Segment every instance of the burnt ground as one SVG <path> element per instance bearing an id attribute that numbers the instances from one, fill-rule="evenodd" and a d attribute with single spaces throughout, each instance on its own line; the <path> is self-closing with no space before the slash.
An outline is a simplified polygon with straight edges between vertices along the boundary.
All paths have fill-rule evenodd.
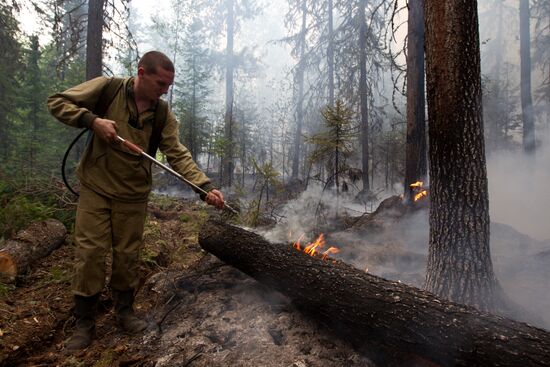
<path id="1" fill-rule="evenodd" d="M 266 288 L 251 278 L 228 266 L 201 250 L 197 242 L 198 227 L 208 216 L 201 203 L 181 201 L 151 205 L 145 232 L 142 271 L 144 281 L 136 300 L 137 313 L 150 320 L 151 327 L 145 334 L 134 336 L 125 334 L 116 327 L 109 289 L 102 292 L 97 321 L 97 337 L 90 347 L 74 355 L 67 355 L 63 349 L 63 340 L 69 335 L 72 324 L 71 311 L 70 277 L 74 247 L 69 242 L 34 266 L 27 275 L 18 280 L 17 287 L 8 290 L 4 287 L 0 299 L 0 366 L 280 366 L 308 367 L 323 366 L 368 366 L 375 365 L 344 341 L 340 340 L 321 324 L 296 309 L 290 300 Z"/>
<path id="2" fill-rule="evenodd" d="M 74 355 L 65 355 L 62 342 L 70 334 L 72 301 L 70 291 L 70 279 L 73 251 L 71 241 L 34 266 L 28 274 L 20 279 L 14 289 L 0 288 L 0 366 L 153 366 L 157 367 L 186 366 L 272 366 L 295 367 L 338 366 L 375 366 L 366 356 L 376 352 L 360 353 L 345 341 L 338 338 L 318 320 L 297 309 L 289 299 L 273 291 L 201 250 L 197 242 L 199 228 L 209 215 L 202 203 L 183 199 L 177 201 L 156 198 L 149 208 L 149 215 L 144 234 L 145 248 L 142 255 L 143 282 L 136 300 L 137 313 L 149 320 L 152 328 L 140 336 L 127 335 L 116 328 L 109 289 L 103 291 L 97 323 L 97 338 L 88 349 Z M 419 270 L 425 261 L 427 240 L 425 230 L 426 212 L 406 216 L 392 204 L 390 210 L 384 214 L 360 219 L 343 231 L 334 233 L 328 238 L 348 245 L 343 247 L 340 257 L 362 269 L 367 266 L 375 274 L 417 285 L 422 281 L 423 275 Z M 547 310 L 550 303 L 546 283 L 539 281 L 548 277 L 548 243 L 538 243 L 521 236 L 510 227 L 496 224 L 492 228 L 492 243 L 496 272 L 508 290 L 515 289 L 520 298 L 532 304 L 538 294 L 540 308 Z M 425 360 L 412 361 L 400 357 L 401 361 L 393 364 L 407 366 L 426 365 Z M 503 251 L 512 247 L 515 252 Z"/>

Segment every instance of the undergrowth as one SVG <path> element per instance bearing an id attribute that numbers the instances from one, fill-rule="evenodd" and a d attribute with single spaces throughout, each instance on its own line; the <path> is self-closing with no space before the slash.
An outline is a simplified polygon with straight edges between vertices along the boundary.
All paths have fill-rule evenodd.
<path id="1" fill-rule="evenodd" d="M 7 238 L 11 237 L 18 231 L 28 226 L 32 222 L 52 218 L 59 220 L 70 230 L 74 219 L 74 206 L 65 200 L 66 191 L 59 181 L 54 178 L 27 177 L 21 178 L 16 178 L 6 177 L 2 175 L 0 178 L 0 238 Z"/>

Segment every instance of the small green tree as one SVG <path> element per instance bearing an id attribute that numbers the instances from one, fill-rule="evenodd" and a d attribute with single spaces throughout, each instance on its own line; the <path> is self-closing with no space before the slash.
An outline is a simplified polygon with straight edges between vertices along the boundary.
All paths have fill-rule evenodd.
<path id="1" fill-rule="evenodd" d="M 260 221 L 260 216 L 262 208 L 262 199 L 265 193 L 266 205 L 269 205 L 270 201 L 269 193 L 271 188 L 282 188 L 282 183 L 278 180 L 279 172 L 268 162 L 260 164 L 254 159 L 251 160 L 256 172 L 257 183 L 260 188 L 259 196 L 251 202 L 245 219 L 246 223 L 252 226 L 258 225 Z"/>
<path id="2" fill-rule="evenodd" d="M 182 76 L 176 84 L 177 89 L 176 93 L 178 97 L 174 105 L 174 110 L 181 124 L 180 133 L 182 142 L 190 151 L 194 158 L 203 151 L 204 151 L 208 136 L 207 125 L 207 119 L 205 116 L 205 107 L 210 91 L 208 85 L 210 78 L 210 72 L 209 51 L 205 46 L 206 42 L 206 38 L 203 31 L 203 24 L 197 17 L 185 27 L 182 47 L 183 69 Z"/>
<path id="3" fill-rule="evenodd" d="M 352 124 L 353 113 L 350 108 L 346 107 L 341 100 L 337 100 L 334 107 L 328 106 L 322 111 L 326 130 L 322 132 L 315 134 L 306 139 L 306 142 L 315 146 L 309 156 L 310 163 L 318 163 L 323 162 L 329 171 L 327 183 L 333 180 L 335 184 L 337 195 L 341 187 L 341 178 L 344 171 L 348 169 L 347 160 L 351 157 L 353 150 L 352 143 L 356 136 L 356 130 Z"/>

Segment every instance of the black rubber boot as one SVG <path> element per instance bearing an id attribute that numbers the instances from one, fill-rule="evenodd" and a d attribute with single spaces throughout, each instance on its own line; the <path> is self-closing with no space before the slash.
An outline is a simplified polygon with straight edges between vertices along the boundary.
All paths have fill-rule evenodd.
<path id="1" fill-rule="evenodd" d="M 129 290 L 127 291 L 115 291 L 113 292 L 115 303 L 115 312 L 118 325 L 125 331 L 134 334 L 141 332 L 148 328 L 148 323 L 136 316 L 133 309 L 134 297 L 134 290 Z"/>
<path id="2" fill-rule="evenodd" d="M 70 352 L 78 351 L 87 347 L 90 345 L 95 335 L 95 319 L 96 309 L 99 298 L 99 294 L 89 297 L 75 295 L 74 300 L 75 305 L 73 313 L 76 320 L 75 326 L 72 334 L 69 338 L 65 340 L 65 349 Z"/>

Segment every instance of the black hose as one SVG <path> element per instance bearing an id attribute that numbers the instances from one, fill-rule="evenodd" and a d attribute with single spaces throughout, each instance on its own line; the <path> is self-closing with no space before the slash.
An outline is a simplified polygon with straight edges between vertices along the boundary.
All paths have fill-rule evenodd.
<path id="1" fill-rule="evenodd" d="M 76 136 L 67 149 L 63 158 L 61 170 L 63 182 L 68 189 L 70 191 L 76 196 L 78 197 L 79 195 L 70 185 L 67 180 L 65 172 L 66 162 L 70 152 L 75 144 L 79 140 L 81 136 L 89 130 L 90 129 L 86 128 Z"/>

